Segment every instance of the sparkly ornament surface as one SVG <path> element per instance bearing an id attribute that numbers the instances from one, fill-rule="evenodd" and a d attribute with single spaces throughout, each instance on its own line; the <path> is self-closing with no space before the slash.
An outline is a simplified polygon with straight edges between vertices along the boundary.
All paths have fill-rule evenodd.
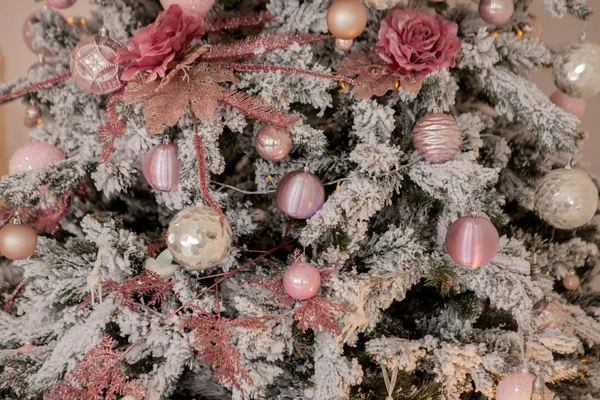
<path id="1" fill-rule="evenodd" d="M 507 375 L 498 383 L 496 394 L 496 400 L 531 400 L 531 397 L 533 389 L 533 384 L 537 376 L 525 371 L 519 371 Z"/>
<path id="2" fill-rule="evenodd" d="M 307 171 L 294 171 L 284 176 L 278 183 L 276 193 L 276 201 L 279 209 L 291 218 L 300 219 L 306 219 L 312 217 L 323 205 L 325 197 L 325 192 L 324 187 L 320 179 L 313 174 Z"/>
<path id="3" fill-rule="evenodd" d="M 18 148 L 9 161 L 9 174 L 13 174 L 35 170 L 57 163 L 65 159 L 64 155 L 57 147 L 45 142 L 30 142 Z"/>
<path id="4" fill-rule="evenodd" d="M 580 285 L 581 281 L 579 277 L 575 274 L 571 274 L 563 278 L 562 283 L 565 289 L 570 290 L 576 290 Z"/>
<path id="5" fill-rule="evenodd" d="M 506 23 L 512 16 L 514 9 L 514 4 L 513 0 L 480 0 L 479 7 L 479 13 L 482 19 L 486 22 L 493 25 L 501 25 Z"/>
<path id="6" fill-rule="evenodd" d="M 347 40 L 353 39 L 359 36 L 363 32 L 366 27 L 367 21 L 367 15 L 366 8 L 357 0 L 336 0 L 329 8 L 327 12 L 326 20 L 329 31 L 337 38 Z"/>
<path id="7" fill-rule="evenodd" d="M 41 108 L 37 105 L 33 104 L 31 104 L 26 107 L 25 112 L 25 117 L 27 118 L 34 119 L 36 120 L 42 116 L 42 112 Z"/>
<path id="8" fill-rule="evenodd" d="M 583 226 L 591 220 L 597 210 L 598 202 L 598 191 L 595 184 L 585 172 L 577 169 L 560 169 L 549 172 L 538 184 L 535 193 L 535 208 L 540 217 L 555 227 L 561 229 L 573 229 Z"/>
<path id="9" fill-rule="evenodd" d="M 540 301 L 533 305 L 533 314 L 534 316 L 533 321 L 538 331 L 548 328 L 559 328 L 563 326 L 566 321 L 566 315 L 559 303 L 552 301 L 548 302 L 544 301 Z"/>
<path id="10" fill-rule="evenodd" d="M 117 61 L 117 51 L 124 47 L 107 35 L 109 34 L 97 34 L 88 36 L 80 41 L 71 54 L 70 68 L 73 78 L 79 87 L 94 94 L 99 94 L 99 95 L 111 93 L 121 88 L 123 84 L 120 79 L 122 68 Z"/>
<path id="11" fill-rule="evenodd" d="M 446 249 L 451 258 L 458 264 L 464 267 L 471 268 L 478 268 L 487 264 L 496 256 L 499 246 L 499 235 L 495 227 L 488 219 L 477 216 L 467 216 L 454 221 L 450 226 L 446 234 L 445 243 Z"/>
<path id="12" fill-rule="evenodd" d="M 77 0 L 46 0 L 46 3 L 51 7 L 59 9 L 64 9 L 68 8 L 72 6 L 76 3 Z"/>
<path id="13" fill-rule="evenodd" d="M 152 148 L 146 155 L 143 160 L 143 175 L 150 186 L 157 190 L 167 192 L 178 190 L 179 186 L 181 166 L 181 162 L 177 157 L 177 145 L 172 143 L 163 143 Z"/>
<path id="14" fill-rule="evenodd" d="M 283 282 L 286 293 L 291 297 L 297 300 L 307 300 L 315 296 L 320 287 L 321 277 L 317 268 L 312 264 L 305 262 L 297 262 L 289 266 L 284 275 Z"/>
<path id="15" fill-rule="evenodd" d="M 35 252 L 38 241 L 38 237 L 36 232 L 30 225 L 22 223 L 9 223 L 0 229 L 0 254 L 9 259 L 14 260 L 20 260 L 28 258 Z"/>
<path id="16" fill-rule="evenodd" d="M 594 43 L 586 42 L 577 42 L 564 49 L 555 56 L 553 67 L 553 76 L 556 87 L 571 97 L 588 98 L 593 96 L 600 92 L 600 47 Z"/>
<path id="17" fill-rule="evenodd" d="M 575 116 L 581 120 L 585 113 L 587 105 L 585 99 L 583 99 L 572 97 L 561 91 L 555 91 L 551 97 L 551 101 L 556 105 L 565 111 Z"/>
<path id="18" fill-rule="evenodd" d="M 216 211 L 209 207 L 201 206 L 193 206 L 184 209 L 177 214 L 170 223 L 167 233 L 167 244 L 172 255 L 180 264 L 195 270 L 203 270 L 215 266 L 226 257 L 232 242 L 232 233 L 229 223 L 225 218 L 223 227 L 221 227 L 219 215 Z"/>
<path id="19" fill-rule="evenodd" d="M 461 131 L 455 120 L 451 116 L 440 113 L 432 113 L 419 120 L 413 130 L 413 143 L 418 153 L 425 159 L 430 162 L 439 163 L 448 161 L 459 151 L 462 143 L 462 138 Z"/>
<path id="20" fill-rule="evenodd" d="M 337 50 L 344 51 L 348 51 L 353 47 L 354 41 L 353 39 L 348 40 L 336 38 L 335 42 L 335 46 Z"/>
<path id="21" fill-rule="evenodd" d="M 167 10 L 170 6 L 175 5 L 179 5 L 182 9 L 184 13 L 202 18 L 211 10 L 214 5 L 215 0 L 159 0 L 164 9 Z"/>
<path id="22" fill-rule="evenodd" d="M 292 148 L 293 144 L 291 135 L 286 129 L 280 128 L 270 125 L 266 125 L 260 129 L 254 139 L 254 146 L 259 155 L 263 158 L 270 161 L 275 161 L 283 159 L 288 155 Z"/>
<path id="23" fill-rule="evenodd" d="M 393 7 L 399 4 L 402 0 L 360 0 L 361 3 L 370 8 L 380 10 L 385 10 Z"/>

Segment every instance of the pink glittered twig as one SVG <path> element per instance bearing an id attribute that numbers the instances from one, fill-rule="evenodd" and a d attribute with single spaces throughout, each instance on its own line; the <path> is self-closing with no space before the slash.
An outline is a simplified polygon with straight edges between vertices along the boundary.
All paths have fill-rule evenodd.
<path id="1" fill-rule="evenodd" d="M 10 314 L 10 311 L 15 298 L 17 294 L 22 287 L 26 282 L 28 278 L 24 278 L 17 286 L 11 294 L 7 301 L 5 305 L 4 310 L 7 314 Z"/>
<path id="2" fill-rule="evenodd" d="M 205 22 L 205 29 L 207 33 L 215 33 L 227 30 L 240 29 L 238 28 L 260 26 L 275 19 L 268 11 L 264 10 L 256 13 L 236 13 L 214 16 L 216 17 L 208 18 Z"/>
<path id="3" fill-rule="evenodd" d="M 336 75 L 318 72 L 300 68 L 284 66 L 272 65 L 249 64 L 232 63 L 223 66 L 234 71 L 245 72 L 265 72 L 280 71 L 290 73 L 312 76 L 315 77 L 335 81 L 344 82 L 353 85 L 356 83 L 353 79 L 343 76 Z"/>
<path id="4" fill-rule="evenodd" d="M 39 82 L 33 84 L 22 89 L 10 92 L 0 97 L 0 104 L 10 101 L 27 94 L 58 83 L 65 81 L 72 76 L 71 72 L 68 72 L 61 75 L 53 77 L 49 79 Z"/>

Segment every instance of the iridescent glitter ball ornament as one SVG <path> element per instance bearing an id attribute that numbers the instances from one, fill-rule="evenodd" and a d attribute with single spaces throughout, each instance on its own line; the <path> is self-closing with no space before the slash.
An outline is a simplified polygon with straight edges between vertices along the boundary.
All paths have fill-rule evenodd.
<path id="1" fill-rule="evenodd" d="M 496 256 L 499 246 L 499 235 L 493 224 L 487 218 L 479 217 L 476 213 L 472 213 L 472 215 L 458 219 L 451 224 L 447 232 L 445 240 L 445 247 L 450 257 L 458 264 L 467 268 L 478 268 L 487 264 Z"/>
<path id="2" fill-rule="evenodd" d="M 549 328 L 559 328 L 563 326 L 566 321 L 567 317 L 560 304 L 554 301 L 547 302 L 543 300 L 534 304 L 533 309 L 533 321 L 536 328 L 539 331 Z"/>
<path id="3" fill-rule="evenodd" d="M 555 56 L 553 67 L 553 76 L 556 87 L 568 95 L 573 97 L 582 98 L 588 98 L 595 95 L 600 92 L 600 47 L 594 43 L 586 42 L 578 42 L 569 46 Z"/>
<path id="4" fill-rule="evenodd" d="M 46 3 L 51 7 L 58 9 L 64 9 L 68 8 L 72 6 L 76 3 L 77 0 L 46 0 Z"/>
<path id="5" fill-rule="evenodd" d="M 380 10 L 384 10 L 389 9 L 395 6 L 401 2 L 403 0 L 360 0 L 360 2 L 370 8 Z"/>
<path id="6" fill-rule="evenodd" d="M 0 231 L 0 254 L 9 259 L 14 260 L 20 260 L 28 258 L 35 252 L 38 241 L 38 237 L 36 231 L 29 225 L 21 222 L 20 217 L 15 217 L 11 223 L 4 225 Z"/>
<path id="7" fill-rule="evenodd" d="M 170 142 L 170 140 L 167 136 L 162 143 L 152 148 L 146 155 L 143 160 L 143 175 L 150 186 L 157 190 L 167 192 L 178 190 L 179 186 L 181 166 L 181 162 L 177 156 L 177 145 Z"/>
<path id="8" fill-rule="evenodd" d="M 31 171 L 55 164 L 65 159 L 64 154 L 57 147 L 45 142 L 30 142 L 18 148 L 9 161 L 9 174 L 14 174 Z"/>
<path id="9" fill-rule="evenodd" d="M 551 97 L 551 101 L 556 105 L 565 111 L 575 116 L 581 120 L 585 114 L 586 108 L 587 107 L 586 100 L 584 99 L 572 97 L 561 91 L 555 91 Z"/>
<path id="10" fill-rule="evenodd" d="M 323 205 L 325 197 L 325 192 L 324 187 L 320 179 L 313 174 L 307 171 L 294 171 L 284 176 L 278 183 L 276 193 L 276 201 L 279 209 L 291 218 L 300 219 L 306 219 L 312 217 Z"/>
<path id="11" fill-rule="evenodd" d="M 566 168 L 552 171 L 539 181 L 535 193 L 535 208 L 540 217 L 556 228 L 563 229 L 573 229 L 583 226 L 591 220 L 598 208 L 598 191 L 596 186 L 589 176 L 581 170 Z"/>
<path id="12" fill-rule="evenodd" d="M 502 25 L 509 21 L 514 11 L 514 4 L 513 0 L 480 0 L 479 7 L 479 13 L 482 19 L 486 22 L 493 25 Z"/>
<path id="13" fill-rule="evenodd" d="M 462 141 L 461 131 L 455 119 L 448 115 L 436 112 L 427 115 L 418 121 L 413 130 L 413 144 L 418 153 L 426 160 L 435 163 L 445 162 L 451 159 L 455 154 L 459 152 Z"/>
<path id="14" fill-rule="evenodd" d="M 72 52 L 71 57 L 70 68 L 73 78 L 79 87 L 94 94 L 101 95 L 111 93 L 121 88 L 123 84 L 120 79 L 122 68 L 117 61 L 117 51 L 124 46 L 109 37 L 106 29 L 102 28 L 100 33 L 95 35 L 91 35 L 81 40 Z"/>
<path id="15" fill-rule="evenodd" d="M 507 375 L 498 383 L 496 394 L 496 400 L 531 400 L 531 396 L 532 394 L 534 381 L 536 380 L 536 376 L 526 371 L 519 371 Z"/>
<path id="16" fill-rule="evenodd" d="M 300 301 L 307 300 L 315 296 L 320 287 L 321 277 L 317 268 L 312 264 L 305 262 L 296 262 L 288 267 L 283 278 L 283 282 L 286 293 L 295 299 Z"/>
<path id="17" fill-rule="evenodd" d="M 329 31 L 337 38 L 347 40 L 354 39 L 360 35 L 366 27 L 367 23 L 367 13 L 365 7 L 357 0 L 335 0 L 333 4 L 328 8 L 326 20 Z"/>
<path id="18" fill-rule="evenodd" d="M 184 209 L 177 214 L 170 223 L 167 232 L 167 245 L 173 257 L 182 265 L 195 270 L 204 270 L 215 266 L 221 262 L 227 255 L 232 243 L 232 232 L 228 221 L 224 219 L 222 228 L 218 213 L 210 207 L 202 206 L 193 206 Z"/>
<path id="19" fill-rule="evenodd" d="M 293 145 L 292 138 L 289 132 L 285 129 L 270 125 L 266 125 L 259 130 L 254 139 L 254 146 L 259 155 L 264 159 L 271 161 L 281 160 L 287 156 L 291 150 Z"/>

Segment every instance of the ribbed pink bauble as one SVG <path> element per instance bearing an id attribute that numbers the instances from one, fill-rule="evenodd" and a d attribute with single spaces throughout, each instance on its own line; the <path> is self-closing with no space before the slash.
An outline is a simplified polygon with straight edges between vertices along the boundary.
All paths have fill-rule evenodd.
<path id="1" fill-rule="evenodd" d="M 502 25 L 509 21 L 514 11 L 514 4 L 513 0 L 480 0 L 479 7 L 479 13 L 482 19 L 489 24 L 498 25 Z"/>
<path id="2" fill-rule="evenodd" d="M 458 264 L 464 267 L 471 268 L 478 268 L 488 264 L 496 255 L 499 247 L 499 235 L 493 224 L 488 219 L 474 215 L 461 218 L 453 222 L 448 229 L 445 240 L 446 249 L 451 258 Z"/>
<path id="3" fill-rule="evenodd" d="M 276 201 L 280 210 L 290 217 L 297 219 L 306 219 L 311 217 L 323 206 L 325 197 L 324 187 L 320 179 L 313 174 L 307 171 L 293 171 L 284 176 L 278 183 L 276 193 Z"/>
<path id="4" fill-rule="evenodd" d="M 507 375 L 498 383 L 496 394 L 496 400 L 531 400 L 531 396 L 533 391 L 533 384 L 537 376 L 525 371 L 519 371 Z"/>
<path id="5" fill-rule="evenodd" d="M 0 229 L 0 253 L 5 257 L 12 260 L 21 260 L 29 257 L 35 252 L 38 241 L 38 237 L 36 232 L 30 225 L 22 223 L 9 223 Z"/>
<path id="6" fill-rule="evenodd" d="M 460 151 L 460 147 L 462 143 L 462 136 L 460 128 L 454 118 L 446 114 L 434 112 L 425 116 L 418 121 L 413 130 L 413 144 L 419 155 L 428 161 L 435 163 L 441 163 L 450 160 L 454 155 Z"/>
<path id="7" fill-rule="evenodd" d="M 14 174 L 38 169 L 52 165 L 64 160 L 65 158 L 64 154 L 57 147 L 45 142 L 30 142 L 18 148 L 9 161 L 9 174 Z"/>
<path id="8" fill-rule="evenodd" d="M 143 175 L 150 186 L 157 190 L 167 192 L 178 190 L 179 186 L 181 166 L 181 162 L 177 157 L 177 145 L 170 143 L 163 143 L 152 148 L 146 155 L 143 160 Z"/>
<path id="9" fill-rule="evenodd" d="M 212 8 L 214 6 L 215 0 L 159 0 L 166 11 L 170 6 L 175 4 L 180 6 L 184 13 L 197 16 L 203 18 Z"/>
<path id="10" fill-rule="evenodd" d="M 72 6 L 76 3 L 77 0 L 46 0 L 46 3 L 51 7 L 59 9 L 64 9 L 68 8 Z"/>
<path id="11" fill-rule="evenodd" d="M 304 262 L 297 262 L 288 267 L 283 278 L 283 282 L 286 293 L 296 300 L 306 300 L 315 296 L 320 287 L 321 277 L 317 268 L 312 264 Z"/>
<path id="12" fill-rule="evenodd" d="M 581 120 L 585 114 L 586 108 L 587 107 L 586 100 L 584 99 L 572 97 L 561 91 L 558 90 L 553 93 L 551 97 L 551 101 L 556 105 L 565 111 L 575 116 Z"/>
<path id="13" fill-rule="evenodd" d="M 570 290 L 576 290 L 580 285 L 581 281 L 579 277 L 575 274 L 571 274 L 563 278 L 562 282 L 565 289 Z"/>
<path id="14" fill-rule="evenodd" d="M 259 155 L 266 160 L 273 161 L 281 160 L 287 156 L 291 150 L 293 145 L 292 138 L 289 132 L 285 129 L 270 125 L 266 125 L 259 130 L 254 139 L 254 146 Z"/>
<path id="15" fill-rule="evenodd" d="M 357 0 L 335 0 L 327 11 L 326 20 L 329 31 L 337 38 L 347 40 L 353 39 L 359 36 L 365 30 L 367 23 L 367 16 L 366 7 Z"/>

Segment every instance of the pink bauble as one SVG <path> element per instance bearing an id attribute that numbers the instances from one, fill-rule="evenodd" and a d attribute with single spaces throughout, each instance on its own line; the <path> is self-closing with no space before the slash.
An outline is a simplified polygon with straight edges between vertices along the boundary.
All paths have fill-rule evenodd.
<path id="1" fill-rule="evenodd" d="M 271 161 L 281 160 L 287 156 L 291 150 L 293 145 L 292 138 L 289 132 L 284 129 L 270 125 L 266 125 L 259 130 L 254 140 L 254 146 L 260 156 L 265 159 Z"/>
<path id="2" fill-rule="evenodd" d="M 99 94 L 99 95 L 111 93 L 121 88 L 123 84 L 120 79 L 122 71 L 122 67 L 117 61 L 117 51 L 124 46 L 108 37 L 108 33 L 105 32 L 100 34 L 92 35 L 86 37 L 79 42 L 71 54 L 70 68 L 73 78 L 79 87 L 94 94 Z"/>
<path id="3" fill-rule="evenodd" d="M 585 114 L 586 108 L 586 100 L 584 99 L 572 97 L 561 91 L 558 90 L 553 93 L 551 97 L 551 101 L 556 105 L 565 111 L 575 116 L 581 120 Z"/>
<path id="4" fill-rule="evenodd" d="M 531 400 L 531 397 L 533 389 L 533 384 L 536 378 L 535 375 L 525 371 L 519 371 L 507 375 L 498 383 L 496 394 L 496 400 Z"/>
<path id="5" fill-rule="evenodd" d="M 184 13 L 202 18 L 211 10 L 214 5 L 215 0 L 159 0 L 166 11 L 171 5 L 179 5 L 182 9 Z"/>
<path id="6" fill-rule="evenodd" d="M 353 47 L 354 41 L 353 39 L 348 40 L 336 38 L 335 42 L 335 46 L 337 50 L 344 51 L 348 51 Z"/>
<path id="7" fill-rule="evenodd" d="M 36 14 L 32 13 L 25 21 L 22 30 L 22 34 L 23 40 L 27 48 L 33 52 L 33 53 L 40 54 L 40 53 L 47 57 L 52 55 L 52 52 L 48 49 L 45 48 L 41 49 L 33 47 L 32 38 L 30 34 L 31 21 L 37 19 Z"/>
<path id="8" fill-rule="evenodd" d="M 451 159 L 454 155 L 460 151 L 460 147 L 462 143 L 462 136 L 461 131 L 455 119 L 448 115 L 440 113 L 433 113 L 425 116 L 418 121 L 413 130 L 413 144 L 419 155 L 428 161 L 435 163 L 445 162 Z"/>
<path id="9" fill-rule="evenodd" d="M 577 275 L 573 274 L 567 276 L 563 278 L 562 282 L 565 289 L 570 290 L 575 290 L 579 287 L 581 282 L 580 278 Z"/>
<path id="10" fill-rule="evenodd" d="M 36 231 L 28 224 L 21 223 L 17 224 L 11 223 L 4 226 L 0 231 L 0 253 L 5 257 L 12 260 L 21 260 L 30 257 L 35 251 L 37 246 L 38 238 Z"/>
<path id="11" fill-rule="evenodd" d="M 59 9 L 64 9 L 68 8 L 72 6 L 76 3 L 77 0 L 46 0 L 46 3 L 51 7 Z"/>
<path id="12" fill-rule="evenodd" d="M 471 268 L 478 268 L 488 264 L 496 255 L 499 247 L 499 235 L 495 227 L 488 219 L 477 216 L 467 216 L 454 221 L 450 226 L 447 232 L 445 242 L 446 249 L 451 258 L 458 264 L 464 267 Z"/>
<path id="13" fill-rule="evenodd" d="M 178 190 L 179 186 L 181 166 L 181 162 L 177 157 L 177 144 L 161 144 L 152 148 L 146 155 L 143 160 L 143 175 L 150 186 L 157 190 L 167 192 Z"/>
<path id="14" fill-rule="evenodd" d="M 479 13 L 482 19 L 489 24 L 498 25 L 502 25 L 509 21 L 514 11 L 514 5 L 513 0 L 480 0 L 479 7 Z"/>
<path id="15" fill-rule="evenodd" d="M 312 264 L 304 262 L 297 262 L 288 267 L 283 278 L 283 282 L 286 293 L 293 298 L 297 300 L 306 300 L 315 296 L 320 287 L 321 276 L 317 268 Z"/>
<path id="16" fill-rule="evenodd" d="M 27 118 L 36 119 L 40 118 L 42 115 L 42 111 L 40 107 L 34 104 L 31 104 L 26 107 L 25 111 L 25 115 Z"/>
<path id="17" fill-rule="evenodd" d="M 26 115 L 25 115 L 23 120 L 24 124 L 27 128 L 34 128 L 38 123 L 38 119 L 36 118 L 30 118 Z"/>
<path id="18" fill-rule="evenodd" d="M 65 159 L 64 155 L 57 147 L 45 142 L 30 142 L 18 148 L 9 161 L 9 174 L 14 174 L 43 168 L 59 162 Z"/>
<path id="19" fill-rule="evenodd" d="M 543 26 L 542 22 L 540 18 L 533 14 L 529 14 L 528 19 L 529 21 L 527 25 L 527 29 L 522 29 L 525 31 L 526 37 L 541 37 L 543 33 Z"/>
<path id="20" fill-rule="evenodd" d="M 337 38 L 347 40 L 353 39 L 359 36 L 365 30 L 367 23 L 367 16 L 366 7 L 357 0 L 335 0 L 327 11 L 326 20 L 329 31 Z"/>
<path id="21" fill-rule="evenodd" d="M 307 171 L 294 171 L 284 176 L 278 183 L 276 193 L 276 202 L 281 211 L 292 218 L 299 219 L 306 219 L 312 217 L 323 205 L 325 197 L 325 191 L 322 182 L 313 174 Z"/>

